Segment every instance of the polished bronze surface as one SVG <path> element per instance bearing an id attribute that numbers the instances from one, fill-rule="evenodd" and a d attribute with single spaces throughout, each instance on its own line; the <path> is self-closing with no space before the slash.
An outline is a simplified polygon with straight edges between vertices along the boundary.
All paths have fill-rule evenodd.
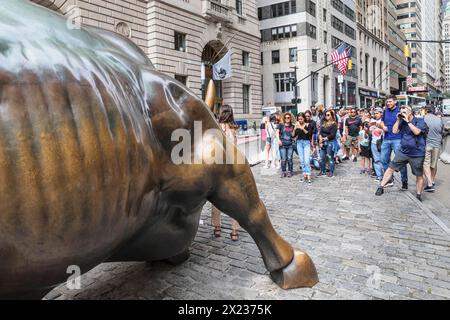
<path id="1" fill-rule="evenodd" d="M 306 255 L 294 259 L 294 250 L 273 228 L 260 198 L 249 166 L 244 159 L 243 164 L 174 164 L 171 153 L 178 142 L 171 139 L 176 128 L 192 133 L 191 147 L 194 155 L 206 145 L 208 129 L 221 130 L 207 106 L 189 90 L 171 78 L 156 71 L 144 53 L 129 40 L 110 32 L 94 28 L 69 29 L 64 17 L 24 0 L 0 0 L 0 297 L 21 297 L 43 292 L 66 280 L 68 266 L 78 265 L 84 273 L 104 261 L 149 261 L 167 259 L 176 262 L 184 261 L 198 228 L 201 210 L 207 201 L 236 220 L 252 236 L 260 250 L 266 266 L 277 283 L 285 289 L 314 284 L 318 281 L 314 266 Z M 225 148 L 224 143 L 215 142 L 223 153 L 238 153 L 236 146 Z M 195 136 L 194 121 L 201 121 L 204 137 Z"/>
<path id="2" fill-rule="evenodd" d="M 214 82 L 213 80 L 210 80 L 208 85 L 207 88 L 205 100 L 206 105 L 207 105 L 211 112 L 214 112 L 214 107 L 216 96 L 216 91 L 215 87 Z"/>

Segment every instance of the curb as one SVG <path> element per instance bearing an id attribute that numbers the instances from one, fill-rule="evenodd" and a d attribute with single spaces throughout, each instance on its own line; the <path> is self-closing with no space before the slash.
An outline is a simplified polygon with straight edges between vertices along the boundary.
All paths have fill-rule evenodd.
<path id="1" fill-rule="evenodd" d="M 445 232 L 449 235 L 450 235 L 450 228 L 439 218 L 424 204 L 420 201 L 412 194 L 408 191 L 407 191 L 403 193 L 409 198 L 415 203 L 416 203 L 418 207 L 422 209 L 428 217 L 432 220 Z M 393 178 L 399 183 L 401 183 L 401 182 L 397 177 Z M 439 200 L 435 200 L 433 201 L 439 202 Z"/>

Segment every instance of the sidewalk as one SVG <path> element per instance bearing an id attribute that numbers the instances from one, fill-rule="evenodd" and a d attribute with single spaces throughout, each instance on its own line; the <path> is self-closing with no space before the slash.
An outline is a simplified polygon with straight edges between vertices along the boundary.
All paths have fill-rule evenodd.
<path id="1" fill-rule="evenodd" d="M 253 169 L 261 196 L 265 202 L 276 230 L 296 247 L 303 249 L 311 256 L 317 267 L 320 283 L 313 289 L 281 290 L 269 279 L 258 250 L 252 239 L 242 230 L 239 243 L 233 243 L 229 238 L 230 218 L 224 218 L 223 239 L 213 239 L 209 216 L 210 204 L 205 207 L 202 216 L 204 224 L 200 226 L 195 242 L 192 246 L 190 259 L 182 265 L 175 267 L 162 263 L 115 263 L 103 264 L 82 277 L 82 290 L 69 291 L 63 286 L 48 294 L 47 299 L 314 299 L 450 299 L 450 236 L 424 212 L 415 200 L 395 187 L 387 190 L 383 197 L 374 197 L 377 184 L 367 176 L 361 176 L 357 164 L 348 163 L 338 166 L 335 179 L 317 178 L 311 186 L 299 183 L 299 176 L 289 179 L 280 179 L 278 172 L 264 169 L 260 164 Z"/>

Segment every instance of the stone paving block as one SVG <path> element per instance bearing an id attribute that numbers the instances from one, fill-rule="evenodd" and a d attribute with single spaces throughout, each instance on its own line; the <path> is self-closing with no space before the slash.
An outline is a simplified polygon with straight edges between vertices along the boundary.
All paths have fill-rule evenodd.
<path id="1" fill-rule="evenodd" d="M 271 281 L 265 268 L 259 250 L 251 237 L 242 229 L 239 242 L 232 242 L 229 235 L 232 220 L 223 214 L 223 236 L 217 239 L 213 237 L 210 221 L 211 204 L 207 204 L 203 209 L 199 231 L 190 249 L 191 255 L 189 260 L 178 266 L 171 266 L 165 263 L 112 263 L 104 264 L 83 275 L 82 280 L 89 284 L 79 292 L 72 292 L 61 286 L 50 293 L 47 297 L 59 299 L 271 299 L 449 299 L 450 273 L 450 237 L 417 207 L 416 203 L 396 188 L 390 189 L 382 199 L 373 196 L 376 185 L 368 177 L 360 177 L 357 164 L 338 165 L 336 179 L 316 179 L 312 186 L 300 186 L 296 178 L 290 181 L 279 179 L 278 174 L 269 176 L 258 166 L 253 168 L 258 188 L 276 230 L 297 248 L 304 249 L 312 258 L 318 270 L 320 282 L 315 289 L 281 290 Z M 343 192 L 329 193 L 330 188 Z M 359 201 L 365 202 L 363 207 Z"/>
<path id="2" fill-rule="evenodd" d="M 438 287 L 432 287 L 434 288 L 430 289 L 430 293 L 434 294 L 435 295 L 441 296 L 445 298 L 450 299 L 450 290 Z"/>

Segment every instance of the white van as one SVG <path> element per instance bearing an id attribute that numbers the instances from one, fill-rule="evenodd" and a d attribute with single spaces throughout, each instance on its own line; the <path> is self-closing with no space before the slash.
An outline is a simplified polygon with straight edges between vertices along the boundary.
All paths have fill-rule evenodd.
<path id="1" fill-rule="evenodd" d="M 270 116 L 270 115 L 275 113 L 282 110 L 281 109 L 281 108 L 273 106 L 266 106 L 268 107 L 263 107 L 262 110 L 263 116 Z"/>
<path id="2" fill-rule="evenodd" d="M 442 110 L 443 115 L 446 116 L 450 116 L 450 99 L 447 99 L 443 101 Z"/>

